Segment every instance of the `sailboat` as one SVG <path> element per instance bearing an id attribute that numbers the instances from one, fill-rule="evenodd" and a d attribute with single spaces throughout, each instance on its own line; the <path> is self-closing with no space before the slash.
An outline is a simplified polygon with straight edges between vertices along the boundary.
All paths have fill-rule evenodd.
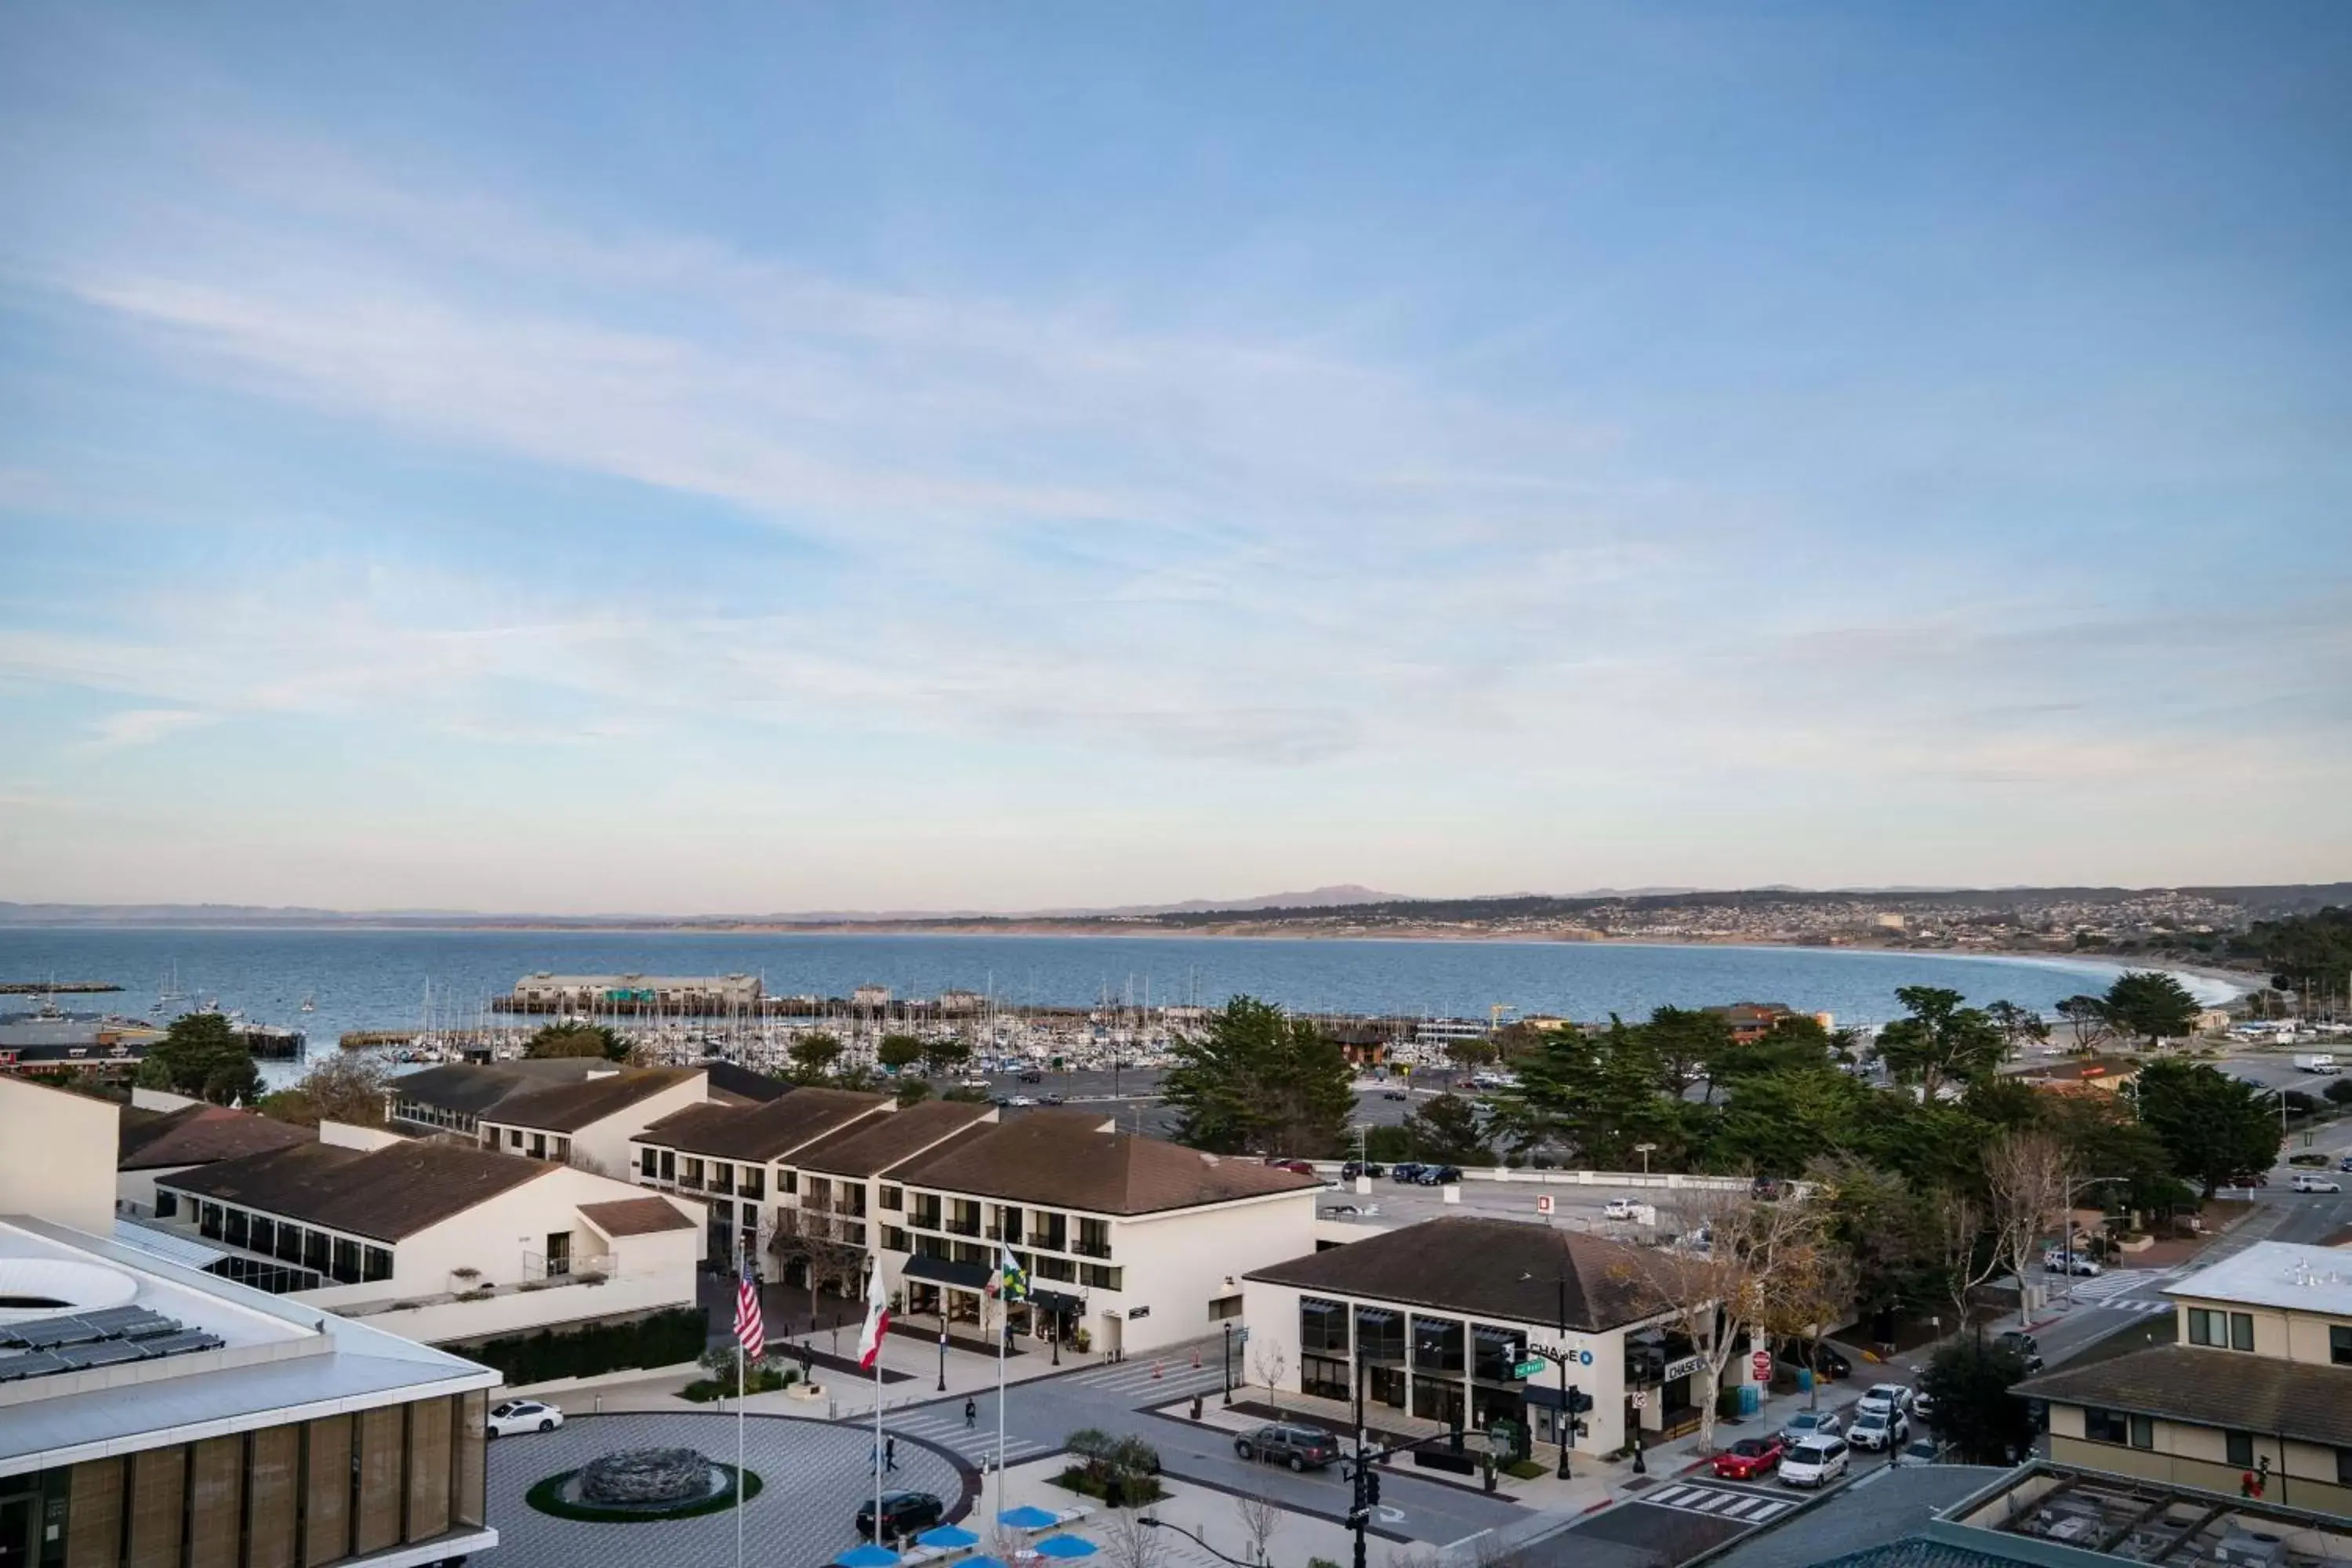
<path id="1" fill-rule="evenodd" d="M 303 1013 L 311 1013 L 316 1011 L 316 1002 L 315 994 L 307 994 L 299 1005 L 299 1011 Z"/>
<path id="2" fill-rule="evenodd" d="M 188 1000 L 186 994 L 180 990 L 175 960 L 169 966 L 166 975 L 159 986 L 159 994 L 151 1010 L 151 1014 L 161 1015 L 173 1005 Z"/>

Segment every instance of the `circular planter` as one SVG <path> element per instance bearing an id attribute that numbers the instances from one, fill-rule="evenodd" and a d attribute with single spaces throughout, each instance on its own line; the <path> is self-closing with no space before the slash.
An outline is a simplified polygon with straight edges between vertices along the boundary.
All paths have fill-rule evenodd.
<path id="1" fill-rule="evenodd" d="M 670 1507 L 615 1508 L 569 1500 L 562 1495 L 567 1484 L 575 1479 L 578 1470 L 566 1470 L 535 1483 L 526 1494 L 526 1501 L 536 1510 L 553 1517 L 583 1522 L 622 1523 L 688 1519 L 736 1507 L 739 1492 L 745 1502 L 758 1496 L 763 1484 L 758 1473 L 714 1461 L 714 1468 L 723 1473 L 726 1484 L 716 1493 Z"/>

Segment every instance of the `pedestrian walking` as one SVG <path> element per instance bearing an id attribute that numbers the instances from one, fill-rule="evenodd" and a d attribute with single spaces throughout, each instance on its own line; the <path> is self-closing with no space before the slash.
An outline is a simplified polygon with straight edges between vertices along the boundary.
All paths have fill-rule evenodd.
<path id="1" fill-rule="evenodd" d="M 975 1400 L 969 1396 L 964 1405 L 963 1413 L 968 1431 L 973 1429 L 976 1425 L 977 1408 Z"/>
<path id="2" fill-rule="evenodd" d="M 885 1471 L 895 1472 L 898 1468 L 896 1461 L 896 1447 L 895 1435 L 886 1438 L 885 1458 Z"/>

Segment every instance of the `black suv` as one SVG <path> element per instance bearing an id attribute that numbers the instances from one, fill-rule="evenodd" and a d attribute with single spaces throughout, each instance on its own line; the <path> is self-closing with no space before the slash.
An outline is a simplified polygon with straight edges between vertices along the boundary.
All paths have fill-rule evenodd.
<path id="1" fill-rule="evenodd" d="M 1360 1176 L 1378 1178 L 1386 1174 L 1387 1168 L 1378 1163 L 1360 1162 L 1351 1160 L 1341 1164 L 1339 1174 L 1343 1179 L 1352 1180 Z"/>
<path id="2" fill-rule="evenodd" d="M 937 1526 L 945 1521 L 945 1505 L 938 1496 L 919 1491 L 891 1491 L 882 1496 L 883 1540 L 906 1538 Z M 860 1506 L 856 1518 L 856 1530 L 861 1538 L 875 1539 L 875 1505 L 869 1501 Z"/>
<path id="3" fill-rule="evenodd" d="M 1459 1183 L 1464 1179 L 1460 1168 L 1451 1165 L 1424 1165 L 1420 1167 L 1414 1178 L 1418 1184 L 1434 1186 Z"/>
<path id="4" fill-rule="evenodd" d="M 1399 1183 L 1412 1183 L 1417 1181 L 1424 1167 L 1417 1162 L 1403 1162 L 1392 1165 L 1390 1169 L 1391 1178 Z"/>
<path id="5" fill-rule="evenodd" d="M 1279 1424 L 1263 1426 L 1236 1439 L 1234 1447 L 1237 1456 L 1244 1460 L 1258 1459 L 1285 1464 L 1295 1472 L 1327 1467 L 1341 1458 L 1340 1445 L 1334 1436 L 1321 1428 Z"/>

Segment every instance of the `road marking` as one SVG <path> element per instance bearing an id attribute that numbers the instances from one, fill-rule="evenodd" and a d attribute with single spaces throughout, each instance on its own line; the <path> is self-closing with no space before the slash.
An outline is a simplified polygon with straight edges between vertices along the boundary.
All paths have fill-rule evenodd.
<path id="1" fill-rule="evenodd" d="M 1760 1524 L 1790 1510 L 1791 1503 L 1760 1493 L 1675 1483 L 1649 1492 L 1630 1495 L 1623 1500 L 1647 1502 L 1673 1510 L 1728 1520 L 1746 1524 Z"/>

